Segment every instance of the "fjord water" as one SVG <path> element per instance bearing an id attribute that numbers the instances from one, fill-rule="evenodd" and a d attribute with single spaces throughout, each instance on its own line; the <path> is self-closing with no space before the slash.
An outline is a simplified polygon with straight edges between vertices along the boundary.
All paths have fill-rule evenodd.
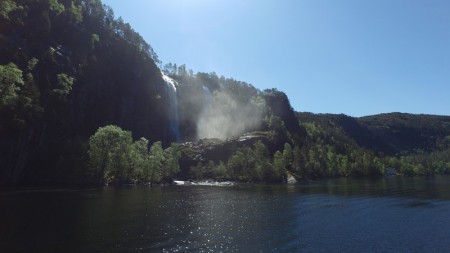
<path id="1" fill-rule="evenodd" d="M 393 177 L 375 180 L 351 179 L 338 179 L 312 182 L 296 185 L 257 185 L 249 184 L 221 187 L 206 186 L 126 187 L 107 187 L 99 189 L 26 189 L 4 190 L 0 191 L 0 252 L 447 252 L 450 248 L 450 177 L 416 178 Z"/>

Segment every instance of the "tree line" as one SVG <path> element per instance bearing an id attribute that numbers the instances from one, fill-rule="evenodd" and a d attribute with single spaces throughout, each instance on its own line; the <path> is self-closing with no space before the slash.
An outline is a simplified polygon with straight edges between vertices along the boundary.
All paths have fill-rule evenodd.
<path id="1" fill-rule="evenodd" d="M 126 131 L 117 126 L 109 125 L 98 129 L 96 133 L 89 138 L 89 165 L 90 169 L 88 177 L 94 182 L 107 183 L 159 183 L 171 181 L 173 177 L 179 170 L 179 159 L 181 154 L 178 144 L 173 144 L 164 150 L 160 141 L 155 142 L 149 147 L 149 140 L 142 138 L 133 142 L 131 131 Z"/>

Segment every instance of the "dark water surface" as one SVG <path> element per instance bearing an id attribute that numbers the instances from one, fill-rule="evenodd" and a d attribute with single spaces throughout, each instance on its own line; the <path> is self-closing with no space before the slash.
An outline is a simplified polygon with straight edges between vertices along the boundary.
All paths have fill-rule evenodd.
<path id="1" fill-rule="evenodd" d="M 291 186 L 283 185 L 244 185 L 221 187 L 206 186 L 130 187 L 107 187 L 99 189 L 76 190 L 52 189 L 20 189 L 0 191 L 0 252 L 228 252 L 450 252 L 450 177 L 418 178 L 395 178 L 374 181 L 351 179 L 326 180 Z"/>

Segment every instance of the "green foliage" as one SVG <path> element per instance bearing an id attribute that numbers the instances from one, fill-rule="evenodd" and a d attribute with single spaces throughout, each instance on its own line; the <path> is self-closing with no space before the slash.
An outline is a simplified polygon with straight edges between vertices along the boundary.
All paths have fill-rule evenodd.
<path id="1" fill-rule="evenodd" d="M 217 166 L 214 166 L 212 170 L 213 177 L 217 179 L 218 180 L 224 180 L 228 178 L 229 178 L 226 165 L 221 161 L 220 162 Z"/>
<path id="2" fill-rule="evenodd" d="M 230 157 L 227 163 L 227 167 L 229 172 L 233 178 L 235 178 L 240 181 L 249 181 L 248 174 L 247 172 L 249 168 L 248 164 L 250 160 L 248 156 L 248 148 L 243 148 L 236 151 L 233 156 Z"/>
<path id="3" fill-rule="evenodd" d="M 159 183 L 165 181 L 171 181 L 173 176 L 179 172 L 179 160 L 181 153 L 177 144 L 172 144 L 168 149 L 164 150 L 160 141 L 154 142 L 148 150 L 149 141 L 143 137 L 133 143 L 131 135 L 131 132 L 122 130 L 121 128 L 113 125 L 109 125 L 99 129 L 89 140 L 89 163 L 91 170 L 91 177 L 94 181 L 99 182 L 112 183 L 110 182 Z"/>
<path id="4" fill-rule="evenodd" d="M 146 177 L 146 180 L 153 182 L 161 182 L 163 178 L 164 174 L 163 173 L 163 163 L 165 159 L 164 155 L 164 151 L 163 149 L 160 141 L 157 142 L 153 143 L 150 149 L 149 158 L 149 169 L 150 170 L 145 173 Z"/>
<path id="5" fill-rule="evenodd" d="M 306 162 L 304 175 L 316 177 L 337 176 L 367 176 L 371 177 L 395 173 L 406 175 L 427 175 L 437 173 L 449 173 L 446 163 L 449 159 L 446 139 L 450 131 L 450 118 L 443 116 L 401 114 L 397 113 L 376 115 L 357 119 L 348 116 L 327 114 L 319 115 L 299 112 L 298 116 L 308 133 L 308 140 L 301 153 L 310 153 L 302 159 Z M 386 157 L 386 153 L 392 154 Z M 327 167 L 327 171 L 321 169 Z"/>
<path id="6" fill-rule="evenodd" d="M 213 161 L 208 161 L 205 163 L 200 163 L 190 168 L 190 176 L 194 179 L 202 179 L 231 180 L 247 182 L 264 182 L 280 182 L 286 179 L 286 168 L 283 156 L 281 152 L 277 152 L 272 165 L 272 159 L 265 144 L 260 141 L 256 141 L 252 147 L 243 146 L 235 150 L 226 162 L 220 161 L 217 163 Z"/>
<path id="7" fill-rule="evenodd" d="M 91 48 L 94 49 L 96 44 L 99 43 L 100 39 L 99 35 L 97 34 L 91 34 Z"/>
<path id="8" fill-rule="evenodd" d="M 0 3 L 0 18 L 3 18 L 7 20 L 10 20 L 9 14 L 16 10 L 23 8 L 21 6 L 16 4 L 15 1 L 9 0 L 1 0 Z"/>
<path id="9" fill-rule="evenodd" d="M 268 121 L 268 125 L 269 129 L 273 131 L 278 133 L 281 132 L 286 132 L 284 123 L 281 119 L 281 118 L 277 116 L 271 115 Z"/>
<path id="10" fill-rule="evenodd" d="M 271 177 L 274 178 L 283 178 L 286 172 L 285 160 L 284 159 L 283 155 L 280 151 L 276 151 L 274 155 L 273 162 L 273 168 Z"/>
<path id="11" fill-rule="evenodd" d="M 83 21 L 83 18 L 82 7 L 83 6 L 75 4 L 72 0 L 70 7 L 69 8 L 69 12 L 71 15 L 73 19 L 76 23 L 79 23 Z"/>
<path id="12" fill-rule="evenodd" d="M 254 162 L 255 162 L 254 167 L 254 176 L 255 180 L 260 181 L 261 181 L 265 179 L 269 179 L 269 173 L 272 168 L 272 166 L 269 159 L 269 153 L 265 144 L 260 141 L 256 141 L 253 146 Z"/>
<path id="13" fill-rule="evenodd" d="M 425 152 L 420 152 L 416 154 L 398 157 L 388 157 L 383 160 L 384 167 L 393 168 L 399 173 L 407 176 L 412 175 L 421 175 L 444 174 L 450 174 L 450 149 L 446 149 L 444 150 L 440 150 L 427 153 Z"/>
<path id="14" fill-rule="evenodd" d="M 163 175 L 162 175 L 164 180 L 168 180 L 169 179 L 179 172 L 180 170 L 179 160 L 181 156 L 181 152 L 180 147 L 178 144 L 172 143 L 171 146 L 164 151 L 164 166 Z"/>
<path id="15" fill-rule="evenodd" d="M 297 146 L 295 146 L 293 151 L 292 168 L 291 172 L 292 172 L 297 175 L 305 174 L 304 173 L 304 158 L 302 152 L 302 150 Z"/>
<path id="16" fill-rule="evenodd" d="M 111 182 L 113 181 L 122 180 L 127 177 L 126 173 L 129 169 L 131 165 L 131 151 L 132 141 L 131 132 L 125 131 L 116 126 L 109 125 L 104 127 L 99 128 L 97 132 L 89 139 L 89 159 L 91 168 L 93 173 L 93 179 L 97 181 Z"/>
<path id="17" fill-rule="evenodd" d="M 311 123 L 307 122 L 303 124 L 306 130 L 309 137 L 311 137 L 319 135 L 321 131 L 319 127 L 314 123 Z"/>
<path id="18" fill-rule="evenodd" d="M 71 77 L 64 73 L 61 73 L 57 75 L 57 84 L 56 88 L 52 89 L 52 93 L 57 95 L 61 97 L 65 97 L 66 96 L 71 92 L 73 84 L 75 80 L 73 77 Z"/>
<path id="19" fill-rule="evenodd" d="M 293 153 L 291 145 L 289 143 L 285 143 L 283 153 L 284 164 L 285 166 L 288 170 L 292 170 L 293 164 Z"/>
<path id="20" fill-rule="evenodd" d="M 58 0 L 49 0 L 49 6 L 50 10 L 54 12 L 55 14 L 60 15 L 63 11 L 64 13 L 65 9 L 64 5 L 58 2 Z"/>
<path id="21" fill-rule="evenodd" d="M 22 72 L 14 63 L 10 63 L 6 65 L 0 65 L 0 109 L 6 106 L 12 106 L 16 101 L 18 97 L 18 93 L 23 85 L 24 85 L 24 81 L 22 76 Z"/>
<path id="22" fill-rule="evenodd" d="M 134 182 L 144 182 L 148 180 L 149 176 L 150 167 L 149 163 L 149 159 L 148 148 L 149 142 L 146 138 L 141 138 L 133 143 L 131 151 L 131 158 L 133 171 L 131 173 L 131 177 Z"/>

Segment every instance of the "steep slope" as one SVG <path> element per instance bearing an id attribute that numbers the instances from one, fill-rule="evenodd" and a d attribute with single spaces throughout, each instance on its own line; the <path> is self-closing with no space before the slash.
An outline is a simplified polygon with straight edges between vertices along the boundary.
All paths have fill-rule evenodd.
<path id="1" fill-rule="evenodd" d="M 157 57 L 150 46 L 127 24 L 120 19 L 116 20 L 111 9 L 102 5 L 100 1 L 79 0 L 75 1 L 63 0 L 37 1 L 31 0 L 1 1 L 3 9 L 0 18 L 0 63 L 2 74 L 1 82 L 0 125 L 0 183 L 72 181 L 76 180 L 83 181 L 86 177 L 87 140 L 101 125 L 114 124 L 133 132 L 135 138 L 145 137 L 151 141 L 162 140 L 167 144 L 176 139 L 176 133 L 168 127 L 171 123 L 170 110 L 170 91 L 155 63 Z"/>

